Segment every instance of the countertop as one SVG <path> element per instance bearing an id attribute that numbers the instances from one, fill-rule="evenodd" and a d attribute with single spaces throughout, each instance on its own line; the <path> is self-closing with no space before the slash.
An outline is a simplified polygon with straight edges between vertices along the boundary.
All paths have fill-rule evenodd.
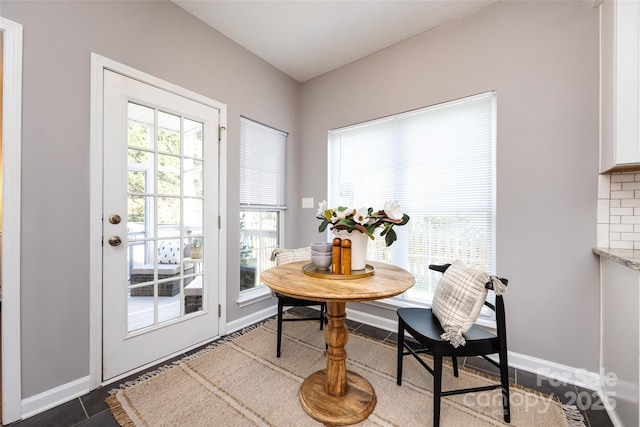
<path id="1" fill-rule="evenodd" d="M 640 270 L 640 250 L 624 249 L 618 249 L 597 247 L 592 249 L 593 253 L 612 260 L 629 268 L 635 270 Z"/>

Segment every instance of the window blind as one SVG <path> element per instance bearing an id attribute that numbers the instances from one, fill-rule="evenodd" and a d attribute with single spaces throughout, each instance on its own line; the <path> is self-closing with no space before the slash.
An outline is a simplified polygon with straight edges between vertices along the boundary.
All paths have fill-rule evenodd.
<path id="1" fill-rule="evenodd" d="M 283 132 L 242 117 L 240 132 L 240 206 L 270 207 L 285 208 L 285 169 L 286 165 L 285 158 L 287 133 Z"/>
<path id="2" fill-rule="evenodd" d="M 329 190 L 328 201 L 330 206 L 367 207 L 381 209 L 385 201 L 396 200 L 411 219 L 406 226 L 394 228 L 399 239 L 387 249 L 381 237 L 369 243 L 368 260 L 390 262 L 409 270 L 416 278 L 416 285 L 403 297 L 429 302 L 441 274 L 428 271 L 429 264 L 448 263 L 458 258 L 469 265 L 494 272 L 495 220 L 495 94 L 490 92 L 335 130 L 329 132 Z"/>

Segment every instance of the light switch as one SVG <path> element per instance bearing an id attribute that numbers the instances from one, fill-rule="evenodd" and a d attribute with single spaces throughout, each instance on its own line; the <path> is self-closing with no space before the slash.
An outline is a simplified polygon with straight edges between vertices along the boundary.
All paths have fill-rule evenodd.
<path id="1" fill-rule="evenodd" d="M 314 202 L 313 198 L 302 198 L 302 208 L 313 208 L 314 206 Z"/>

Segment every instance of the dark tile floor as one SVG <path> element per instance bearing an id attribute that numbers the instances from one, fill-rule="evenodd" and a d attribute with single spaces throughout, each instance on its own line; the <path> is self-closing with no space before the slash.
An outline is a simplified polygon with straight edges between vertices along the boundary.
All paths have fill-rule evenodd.
<path id="1" fill-rule="evenodd" d="M 11 427 L 67 427 L 71 426 L 94 427 L 117 427 L 118 425 L 104 402 L 110 389 L 116 388 L 119 384 L 139 377 L 143 373 L 138 373 L 119 382 L 95 390 L 88 394 L 25 420 L 10 424 Z M 584 416 L 587 427 L 614 427 L 595 392 L 568 384 L 559 384 L 544 377 L 514 368 L 510 368 L 510 375 L 512 382 L 548 394 L 556 396 L 560 401 L 578 406 Z M 397 340 L 397 334 L 347 319 L 346 323 L 349 330 L 381 340 L 395 344 Z M 497 375 L 497 369 L 492 365 L 481 358 L 467 358 L 464 362 L 464 366 L 470 367 L 486 374 Z M 301 315 L 309 314 L 314 310 L 306 308 L 299 307 L 292 309 Z M 155 366 L 148 370 L 155 370 Z M 175 359 L 183 357 L 178 355 Z M 161 364 L 171 363 L 169 361 Z"/>

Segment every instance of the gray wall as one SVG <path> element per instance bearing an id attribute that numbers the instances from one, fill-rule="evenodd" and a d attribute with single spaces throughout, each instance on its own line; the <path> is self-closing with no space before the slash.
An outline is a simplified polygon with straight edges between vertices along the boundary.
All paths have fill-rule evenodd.
<path id="1" fill-rule="evenodd" d="M 239 267 L 238 252 L 238 155 L 239 115 L 244 115 L 290 133 L 287 235 L 299 237 L 288 246 L 303 245 L 319 238 L 314 210 L 298 210 L 300 197 L 313 197 L 317 202 L 326 197 L 326 165 L 317 159 L 325 158 L 328 129 L 489 90 L 498 90 L 498 154 L 497 251 L 498 273 L 512 279 L 507 301 L 511 350 L 595 372 L 598 365 L 598 261 L 589 251 L 595 244 L 598 105 L 597 11 L 584 2 L 499 2 L 467 18 L 457 20 L 301 86 L 169 2 L 19 2 L 1 1 L 0 15 L 24 25 L 22 228 L 22 397 L 29 397 L 89 374 L 89 182 L 89 118 L 90 52 L 94 52 L 228 104 L 228 249 L 227 320 L 231 321 L 272 304 L 268 301 L 239 310 L 236 305 Z"/>
<path id="2" fill-rule="evenodd" d="M 597 372 L 599 360 L 599 263 L 590 250 L 595 245 L 598 156 L 598 9 L 579 1 L 540 2 L 512 1 L 496 3 L 470 16 L 454 21 L 304 84 L 302 88 L 302 121 L 301 196 L 312 197 L 317 201 L 326 198 L 326 167 L 319 159 L 326 158 L 327 130 L 490 90 L 497 90 L 497 273 L 510 279 L 510 288 L 506 297 L 510 351 Z M 319 239 L 315 211 L 303 210 L 299 244 Z M 388 318 L 395 318 L 395 312 L 388 312 Z M 367 310 L 367 306 L 361 303 L 357 308 Z"/>
<path id="3" fill-rule="evenodd" d="M 239 283 L 238 235 L 239 231 L 238 164 L 239 116 L 243 115 L 289 132 L 290 159 L 297 158 L 297 136 L 299 84 L 168 1 L 46 2 L 2 1 L 0 9 L 1 16 L 24 25 L 23 92 L 21 308 L 22 324 L 22 395 L 28 397 L 89 375 L 89 168 L 90 54 L 94 52 L 227 104 L 228 108 L 228 253 L 227 320 L 233 320 L 274 303 L 267 301 L 240 310 L 237 306 Z M 290 209 L 289 236 L 296 228 L 296 204 Z M 288 194 L 298 193 L 294 179 Z"/>

